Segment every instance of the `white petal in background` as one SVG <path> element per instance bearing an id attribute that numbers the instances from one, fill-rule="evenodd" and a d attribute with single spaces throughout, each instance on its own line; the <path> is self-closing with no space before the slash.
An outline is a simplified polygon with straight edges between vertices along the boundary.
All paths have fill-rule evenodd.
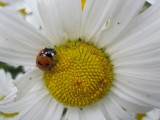
<path id="1" fill-rule="evenodd" d="M 6 72 L 2 69 L 0 69 L 0 84 L 1 82 L 0 87 L 0 98 L 3 100 L 0 100 L 0 105 L 3 104 L 4 101 L 13 101 L 13 100 L 16 96 L 17 89 L 13 84 L 13 82 L 12 77 L 10 73 L 4 73 Z"/>
<path id="2" fill-rule="evenodd" d="M 16 96 L 17 88 L 14 86 L 11 74 L 10 73 L 6 73 L 3 69 L 0 69 L 0 84 L 1 82 L 0 87 L 0 106 L 2 106 L 9 103 L 14 101 L 14 99 Z M 11 120 L 16 117 L 16 115 L 12 117 L 7 117 L 5 114 L 5 113 L 0 110 L 0 120 Z M 3 112 L 4 114 L 4 115 L 2 114 Z"/>

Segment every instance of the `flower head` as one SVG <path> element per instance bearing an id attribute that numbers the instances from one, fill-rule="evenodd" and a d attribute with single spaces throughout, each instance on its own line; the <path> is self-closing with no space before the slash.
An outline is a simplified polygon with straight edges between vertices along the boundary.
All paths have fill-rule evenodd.
<path id="1" fill-rule="evenodd" d="M 0 60 L 6 62 L 14 64 L 35 66 L 35 69 L 27 73 L 23 76 L 15 81 L 15 84 L 18 88 L 17 96 L 14 102 L 9 105 L 0 107 L 0 108 L 13 110 L 15 106 L 19 105 L 19 109 L 24 109 L 24 112 L 19 117 L 20 120 L 27 119 L 44 120 L 51 119 L 58 120 L 62 119 L 87 120 L 99 120 L 113 119 L 130 120 L 135 119 L 126 112 L 142 113 L 150 110 L 155 107 L 160 107 L 159 87 L 160 69 L 159 63 L 160 61 L 159 52 L 160 43 L 159 34 L 160 19 L 158 10 L 160 6 L 160 2 L 154 5 L 142 13 L 139 13 L 146 0 L 138 0 L 134 1 L 130 0 L 87 0 L 83 8 L 80 0 L 28 0 L 37 19 L 42 29 L 38 30 L 12 14 L 9 10 L 0 9 L 0 35 L 2 38 L 0 46 Z M 45 71 L 39 70 L 36 66 L 36 60 L 38 54 L 38 64 L 43 67 L 46 67 Z M 50 48 L 55 50 L 57 54 L 51 55 L 45 48 Z M 47 67 L 49 63 L 51 66 Z"/>

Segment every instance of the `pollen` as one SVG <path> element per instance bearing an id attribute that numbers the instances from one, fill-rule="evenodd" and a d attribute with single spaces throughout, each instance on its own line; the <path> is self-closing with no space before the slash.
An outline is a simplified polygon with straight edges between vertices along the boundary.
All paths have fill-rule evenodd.
<path id="1" fill-rule="evenodd" d="M 5 97 L 6 96 L 0 96 L 0 101 L 2 101 Z"/>
<path id="2" fill-rule="evenodd" d="M 6 118 L 12 118 L 18 115 L 18 113 L 5 113 L 0 111 L 0 116 L 2 116 Z M 2 101 L 5 97 L 6 96 L 0 96 L 0 101 Z"/>
<path id="3" fill-rule="evenodd" d="M 147 115 L 145 114 L 137 114 L 136 117 L 137 120 L 141 120 Z"/>
<path id="4" fill-rule="evenodd" d="M 23 15 L 27 15 L 27 12 L 25 8 L 20 9 L 18 11 Z"/>
<path id="5" fill-rule="evenodd" d="M 4 116 L 6 118 L 12 118 L 18 115 L 18 113 L 6 113 L 0 112 L 0 116 Z"/>
<path id="6" fill-rule="evenodd" d="M 87 43 L 84 42 L 79 40 L 80 41 L 69 41 L 63 45 L 61 45 L 55 48 L 55 49 L 57 53 L 54 57 L 53 60 L 53 64 L 52 68 L 48 71 L 44 72 L 44 78 L 45 84 L 51 95 L 58 101 L 64 105 L 74 107 L 83 107 L 88 106 L 99 101 L 100 100 L 109 92 L 112 85 L 113 77 L 113 66 L 109 58 L 109 55 L 103 52 L 103 50 L 98 49 L 91 44 Z"/>
<path id="7" fill-rule="evenodd" d="M 86 3 L 86 0 L 81 0 L 81 2 L 82 10 L 83 10 Z"/>
<path id="8" fill-rule="evenodd" d="M 9 5 L 5 2 L 0 1 L 0 6 L 2 6 L 3 7 Z"/>

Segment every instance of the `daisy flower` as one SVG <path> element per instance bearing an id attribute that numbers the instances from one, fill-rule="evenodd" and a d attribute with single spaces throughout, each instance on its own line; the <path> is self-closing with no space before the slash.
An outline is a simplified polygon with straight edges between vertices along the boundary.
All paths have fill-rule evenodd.
<path id="1" fill-rule="evenodd" d="M 18 17 L 8 10 L 0 9 L 0 36 L 4 39 L 0 41 L 0 60 L 12 64 L 35 66 L 35 68 L 15 81 L 18 90 L 16 100 L 4 106 L 0 106 L 1 111 L 15 112 L 21 109 L 24 112 L 19 116 L 18 120 L 75 120 L 134 120 L 135 118 L 129 114 L 130 112 L 139 113 L 144 113 L 156 107 L 160 107 L 160 94 L 159 92 L 160 86 L 159 82 L 160 78 L 160 59 L 159 55 L 160 51 L 160 12 L 159 14 L 160 3 L 158 2 L 143 12 L 139 13 L 146 0 L 87 0 L 83 8 L 80 0 L 27 0 L 31 7 L 37 19 L 37 22 L 42 26 L 42 30 L 38 30 Z"/>
<path id="2" fill-rule="evenodd" d="M 5 71 L 1 69 L 0 70 L 0 79 L 1 77 L 0 81 L 1 85 L 0 83 L 0 106 L 3 105 L 5 105 L 10 102 L 13 101 L 16 96 L 17 89 L 16 88 L 13 83 L 13 81 L 11 77 L 11 74 L 3 72 Z M 0 120 L 10 120 L 16 117 L 18 113 L 5 113 L 0 111 Z"/>

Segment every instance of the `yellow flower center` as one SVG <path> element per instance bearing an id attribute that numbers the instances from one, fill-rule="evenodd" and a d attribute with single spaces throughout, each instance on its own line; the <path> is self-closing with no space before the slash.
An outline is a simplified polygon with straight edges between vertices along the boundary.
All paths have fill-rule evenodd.
<path id="1" fill-rule="evenodd" d="M 55 49 L 57 53 L 53 58 L 53 64 L 52 68 L 48 71 L 44 72 L 44 80 L 47 87 L 49 91 L 54 98 L 61 103 L 68 106 L 77 107 L 84 107 L 94 103 L 98 101 L 108 93 L 112 85 L 113 77 L 113 67 L 109 58 L 108 54 L 105 54 L 102 50 L 98 49 L 91 44 L 86 43 L 81 41 L 69 41 L 65 44 L 57 47 Z"/>

